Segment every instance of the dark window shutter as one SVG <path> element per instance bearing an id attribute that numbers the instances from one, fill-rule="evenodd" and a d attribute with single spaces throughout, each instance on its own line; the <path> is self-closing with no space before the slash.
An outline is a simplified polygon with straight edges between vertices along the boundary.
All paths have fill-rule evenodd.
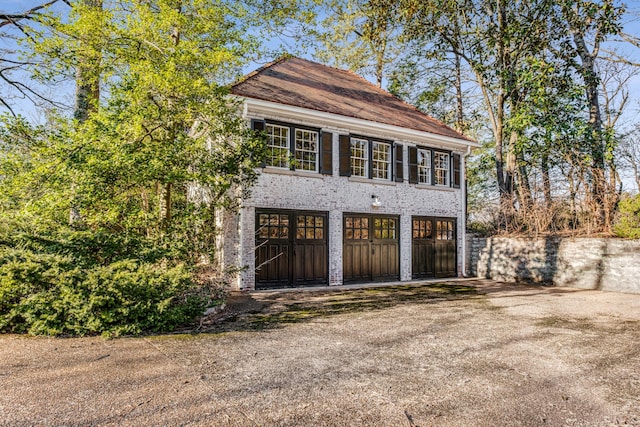
<path id="1" fill-rule="evenodd" d="M 351 176 L 351 169 L 350 150 L 351 152 L 350 143 L 350 135 L 339 135 L 339 143 L 340 165 L 339 163 L 340 171 L 340 176 Z"/>
<path id="2" fill-rule="evenodd" d="M 262 120 L 258 120 L 252 119 L 251 121 L 251 125 L 252 129 L 258 132 L 260 132 L 264 131 L 265 127 L 265 122 Z"/>
<path id="3" fill-rule="evenodd" d="M 403 173 L 403 145 L 397 144 L 395 147 L 395 182 L 403 182 L 404 178 Z"/>
<path id="4" fill-rule="evenodd" d="M 321 158 L 320 173 L 327 175 L 332 175 L 332 152 L 333 138 L 333 134 L 329 132 L 322 132 L 321 154 Z"/>
<path id="5" fill-rule="evenodd" d="M 460 188 L 461 182 L 461 158 L 459 154 L 452 154 L 451 159 L 452 157 L 452 169 L 453 175 L 451 180 L 453 188 Z"/>
<path id="6" fill-rule="evenodd" d="M 418 164 L 417 147 L 409 147 L 409 182 L 413 184 L 418 183 Z"/>
<path id="7" fill-rule="evenodd" d="M 265 121 L 252 119 L 251 122 L 251 128 L 258 133 L 264 132 L 265 128 Z M 260 166 L 262 168 L 266 167 L 266 159 L 262 159 Z"/>

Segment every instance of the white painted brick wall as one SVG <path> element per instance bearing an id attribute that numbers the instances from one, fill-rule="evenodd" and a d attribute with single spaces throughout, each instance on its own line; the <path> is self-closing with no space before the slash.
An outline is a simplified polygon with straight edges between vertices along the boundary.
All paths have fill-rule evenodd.
<path id="1" fill-rule="evenodd" d="M 464 226 L 463 203 L 463 189 L 439 188 L 431 186 L 421 186 L 408 183 L 408 150 L 406 144 L 404 151 L 404 172 L 405 182 L 399 183 L 339 176 L 339 131 L 331 128 L 322 129 L 333 133 L 333 176 L 268 168 L 264 169 L 251 191 L 251 196 L 243 202 L 239 220 L 239 233 L 234 236 L 228 235 L 224 245 L 237 245 L 237 249 L 225 249 L 226 253 L 238 255 L 236 259 L 226 257 L 225 262 L 245 267 L 234 286 L 238 289 L 255 289 L 255 208 L 311 210 L 329 212 L 329 285 L 340 285 L 343 281 L 342 263 L 343 239 L 343 212 L 387 214 L 400 216 L 400 278 L 404 281 L 411 280 L 411 215 L 448 217 L 457 219 L 458 229 L 458 272 L 463 272 L 461 251 Z M 380 198 L 382 206 L 375 208 L 370 205 L 374 194 Z M 366 135 L 381 138 L 383 135 Z M 343 134 L 349 133 L 341 130 Z"/>

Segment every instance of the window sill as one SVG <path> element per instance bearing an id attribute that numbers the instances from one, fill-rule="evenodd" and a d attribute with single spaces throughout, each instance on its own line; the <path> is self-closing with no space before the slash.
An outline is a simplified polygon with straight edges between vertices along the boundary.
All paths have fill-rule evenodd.
<path id="1" fill-rule="evenodd" d="M 454 192 L 460 189 L 447 186 L 442 186 L 426 184 L 422 184 L 418 183 L 419 184 L 415 184 L 416 188 L 421 189 L 427 189 L 443 191 L 447 191 Z"/>
<path id="2" fill-rule="evenodd" d="M 318 172 L 306 171 L 293 170 L 282 168 L 277 168 L 267 166 L 261 169 L 263 173 L 282 175 L 296 176 L 310 178 L 322 179 L 325 176 Z"/>
<path id="3" fill-rule="evenodd" d="M 348 178 L 350 182 L 355 182 L 372 184 L 376 184 L 388 186 L 395 186 L 396 182 L 389 180 L 385 180 L 375 179 L 360 177 L 353 177 L 353 176 Z"/>

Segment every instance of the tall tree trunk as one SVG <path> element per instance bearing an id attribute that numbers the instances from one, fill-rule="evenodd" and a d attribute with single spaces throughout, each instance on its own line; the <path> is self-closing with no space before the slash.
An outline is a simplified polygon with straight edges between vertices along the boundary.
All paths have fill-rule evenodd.
<path id="1" fill-rule="evenodd" d="M 74 109 L 73 115 L 80 125 L 84 123 L 92 114 L 96 112 L 99 104 L 101 67 L 101 50 L 96 44 L 97 37 L 93 33 L 96 29 L 93 15 L 102 11 L 102 0 L 79 0 L 80 7 L 87 7 L 86 13 L 80 19 L 90 20 L 92 25 L 84 25 L 88 32 L 81 35 L 78 41 L 78 50 L 76 54 L 77 63 L 75 80 L 76 86 Z M 78 208 L 75 195 L 72 195 L 69 212 L 69 224 L 78 224 L 82 220 L 82 216 Z M 71 184 L 73 194 L 76 190 L 76 183 Z"/>
<path id="2" fill-rule="evenodd" d="M 604 140 L 602 118 L 599 102 L 599 79 L 595 67 L 595 60 L 597 53 L 597 46 L 592 54 L 589 50 L 581 32 L 575 31 L 573 37 L 577 52 L 581 60 L 579 70 L 584 80 L 587 100 L 589 107 L 589 118 L 588 125 L 590 129 L 589 139 L 592 162 L 590 166 L 592 178 L 591 193 L 595 204 L 593 213 L 598 226 L 607 228 L 611 226 L 606 200 L 607 187 L 605 171 Z"/>
<path id="3" fill-rule="evenodd" d="M 549 162 L 548 153 L 546 152 L 542 154 L 541 161 L 542 182 L 543 188 L 543 192 L 546 206 L 549 208 L 551 207 L 553 202 L 552 198 L 551 189 L 551 183 L 549 169 Z"/>
<path id="4" fill-rule="evenodd" d="M 518 185 L 521 197 L 521 204 L 527 208 L 527 209 L 533 206 L 533 198 L 531 188 L 529 181 L 528 171 L 526 167 L 521 160 L 518 169 L 518 175 L 517 173 L 518 181 Z"/>
<path id="5" fill-rule="evenodd" d="M 79 41 L 79 51 L 77 55 L 76 82 L 76 89 L 74 111 L 74 118 L 81 123 L 85 122 L 91 114 L 97 111 L 100 94 L 100 82 L 101 52 L 99 48 L 96 44 L 97 38 L 90 32 L 95 31 L 95 22 L 92 22 L 88 27 L 89 34 L 84 34 Z M 90 20 L 93 14 L 101 12 L 103 7 L 102 0 L 79 0 L 80 5 L 86 7 Z"/>
<path id="6" fill-rule="evenodd" d="M 456 54 L 454 55 L 455 65 L 455 79 L 456 101 L 456 130 L 462 133 L 465 133 L 467 129 L 466 128 L 464 118 L 463 102 L 461 61 L 460 56 Z"/>

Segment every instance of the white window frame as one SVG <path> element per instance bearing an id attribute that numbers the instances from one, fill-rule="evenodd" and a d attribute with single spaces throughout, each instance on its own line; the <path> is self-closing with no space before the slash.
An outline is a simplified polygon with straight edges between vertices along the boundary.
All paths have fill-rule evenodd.
<path id="1" fill-rule="evenodd" d="M 431 150 L 417 148 L 418 176 L 418 183 L 422 184 L 431 185 L 432 175 Z"/>
<path id="2" fill-rule="evenodd" d="M 318 172 L 320 167 L 319 163 L 320 157 L 320 135 L 319 131 L 310 129 L 296 127 L 292 125 L 272 123 L 267 122 L 265 125 L 265 131 L 267 135 L 267 146 L 268 154 L 265 162 L 267 167 L 282 169 L 291 169 L 293 161 L 294 169 L 306 172 Z M 277 151 L 286 151 L 286 158 L 280 160 L 276 165 L 273 161 L 278 157 L 273 154 Z M 305 143 L 308 146 L 315 145 L 315 150 L 311 150 L 305 147 Z M 301 140 L 299 137 L 299 133 L 306 135 Z M 273 131 L 277 129 L 281 132 L 277 134 Z M 301 148 L 298 148 L 298 142 L 301 142 Z M 279 145 L 275 141 L 280 141 Z M 286 142 L 286 146 L 281 143 Z"/>
<path id="3" fill-rule="evenodd" d="M 294 149 L 296 164 L 296 169 L 303 171 L 314 172 L 318 172 L 319 166 L 319 132 L 307 129 L 295 128 L 294 131 Z M 304 147 L 305 143 L 316 145 L 314 150 L 312 150 Z M 299 133 L 308 135 L 310 138 L 303 138 L 299 139 Z M 301 148 L 298 147 L 298 142 L 302 141 Z M 313 164 L 313 168 L 307 168 L 306 165 L 310 165 Z M 304 158 L 307 153 L 307 159 Z M 309 160 L 311 158 L 314 160 Z"/>
<path id="4" fill-rule="evenodd" d="M 372 158 L 371 177 L 372 179 L 388 181 L 391 180 L 392 174 L 391 170 L 392 160 L 392 149 L 391 144 L 373 140 L 371 143 Z M 376 153 L 384 153 L 386 158 L 376 159 Z M 377 166 L 381 164 L 387 165 L 384 169 Z M 382 177 L 378 176 L 382 172 L 385 176 Z M 384 151 L 379 148 L 384 147 Z"/>
<path id="5" fill-rule="evenodd" d="M 290 161 L 289 157 L 291 152 L 290 147 L 290 127 L 267 123 L 265 125 L 265 131 L 267 135 L 267 148 L 268 152 L 265 164 L 270 167 L 286 169 L 290 168 Z M 278 164 L 273 164 L 275 158 L 280 156 L 274 156 L 274 151 L 284 151 L 287 157 L 279 160 Z M 281 142 L 284 141 L 287 145 L 276 144 L 276 140 Z M 281 131 L 281 133 L 277 134 L 273 131 L 277 129 Z M 282 131 L 283 130 L 286 137 L 283 137 Z"/>
<path id="6" fill-rule="evenodd" d="M 350 160 L 351 176 L 365 178 L 369 178 L 369 140 L 361 138 L 351 137 L 350 142 Z M 355 163 L 359 163 L 356 167 Z M 355 155 L 360 154 L 362 155 Z"/>
<path id="7" fill-rule="evenodd" d="M 443 152 L 433 151 L 434 184 L 434 185 L 447 187 L 450 186 L 450 170 L 451 166 L 450 155 L 451 154 Z M 444 178 L 444 182 L 442 182 L 442 178 Z"/>

